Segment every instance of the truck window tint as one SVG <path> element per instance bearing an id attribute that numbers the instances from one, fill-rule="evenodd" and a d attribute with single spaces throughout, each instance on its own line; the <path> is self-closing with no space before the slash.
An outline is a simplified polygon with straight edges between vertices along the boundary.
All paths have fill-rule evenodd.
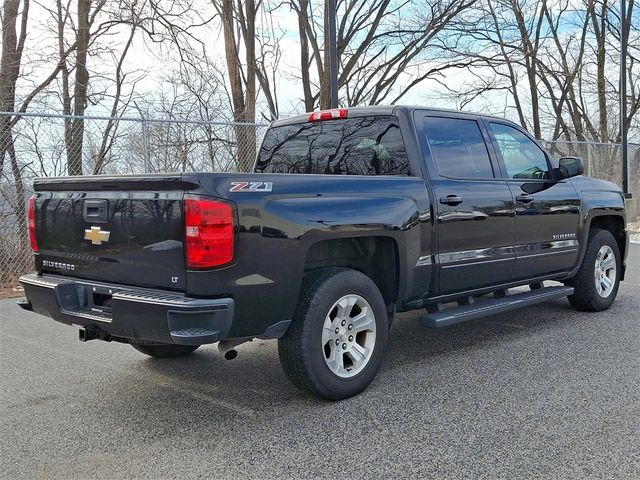
<path id="1" fill-rule="evenodd" d="M 549 178 L 549 167 L 547 162 L 545 153 L 529 138 L 518 130 L 507 125 L 496 123 L 490 123 L 490 127 L 496 140 L 497 145 L 506 167 L 509 178 L 520 179 L 542 179 Z"/>
<path id="2" fill-rule="evenodd" d="M 473 120 L 433 117 L 425 117 L 425 127 L 428 140 L 438 173 L 442 176 L 461 179 L 473 179 L 494 178 L 494 173 L 483 137 L 477 122 Z"/>
<path id="3" fill-rule="evenodd" d="M 369 116 L 272 127 L 268 130 L 258 155 L 255 171 L 265 173 L 331 174 L 338 175 L 411 175 L 404 144 L 396 117 L 390 116 Z"/>

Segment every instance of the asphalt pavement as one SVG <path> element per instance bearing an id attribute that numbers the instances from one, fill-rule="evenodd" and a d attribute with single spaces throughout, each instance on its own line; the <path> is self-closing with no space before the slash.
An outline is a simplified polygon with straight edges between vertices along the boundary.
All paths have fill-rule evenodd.
<path id="1" fill-rule="evenodd" d="M 0 301 L 0 478 L 103 478 L 107 479 L 134 478 L 549 478 L 640 478 L 640 245 L 632 245 L 629 273 L 610 311 L 592 314 L 575 312 L 564 299 L 439 330 L 423 330 L 417 323 L 418 312 L 399 315 L 392 329 L 385 365 L 366 393 L 345 401 L 332 403 L 306 397 L 291 386 L 280 369 L 275 341 L 257 341 L 240 346 L 238 358 L 226 362 L 213 346 L 204 347 L 188 358 L 165 360 L 149 359 L 127 345 L 95 341 L 78 343 L 76 330 L 32 313 L 21 311 L 12 299 Z"/>

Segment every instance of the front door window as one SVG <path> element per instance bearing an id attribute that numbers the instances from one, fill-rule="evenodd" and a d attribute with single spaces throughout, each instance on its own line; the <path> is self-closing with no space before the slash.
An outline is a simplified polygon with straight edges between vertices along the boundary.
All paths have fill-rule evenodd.
<path id="1" fill-rule="evenodd" d="M 540 179 L 542 180 L 551 178 L 549 167 L 545 153 L 529 138 L 518 130 L 508 125 L 496 123 L 490 123 L 490 126 L 507 170 L 508 178 L 513 179 Z"/>

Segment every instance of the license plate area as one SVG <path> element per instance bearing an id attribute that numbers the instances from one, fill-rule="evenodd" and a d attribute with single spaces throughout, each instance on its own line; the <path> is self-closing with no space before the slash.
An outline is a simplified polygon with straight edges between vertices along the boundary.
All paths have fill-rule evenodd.
<path id="1" fill-rule="evenodd" d="M 113 294 L 119 291 L 112 288 L 95 285 L 88 285 L 72 282 L 57 285 L 55 289 L 57 301 L 61 311 L 66 314 L 83 318 L 87 318 L 98 321 L 111 323 L 112 318 L 112 300 Z"/>
<path id="2" fill-rule="evenodd" d="M 93 311 L 97 311 L 111 314 L 112 308 L 111 309 L 112 301 L 112 294 L 108 293 L 93 291 L 91 296 L 92 304 L 91 308 Z"/>

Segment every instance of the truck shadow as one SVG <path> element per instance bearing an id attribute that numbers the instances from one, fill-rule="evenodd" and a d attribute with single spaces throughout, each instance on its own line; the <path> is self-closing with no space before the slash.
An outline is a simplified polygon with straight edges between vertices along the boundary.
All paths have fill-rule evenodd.
<path id="1" fill-rule="evenodd" d="M 417 323 L 420 312 L 410 312 L 397 315 L 390 333 L 389 346 L 380 378 L 408 364 L 428 364 L 439 358 L 438 363 L 446 362 L 446 354 L 460 350 L 478 347 L 489 342 L 510 342 L 522 336 L 531 335 L 537 331 L 561 326 L 567 322 L 576 321 L 584 315 L 574 311 L 565 300 L 537 305 L 526 310 L 501 314 L 444 328 L 440 330 L 426 330 Z M 281 402 L 286 398 L 307 398 L 292 387 L 281 370 L 275 341 L 256 340 L 238 347 L 239 356 L 230 362 L 224 359 L 215 346 L 202 347 L 193 355 L 179 359 L 162 360 L 154 359 L 141 359 L 140 368 L 171 381 L 178 381 L 199 389 L 204 385 L 229 398 L 247 395 L 255 395 L 266 398 L 277 397 Z"/>
<path id="2" fill-rule="evenodd" d="M 489 375 L 501 375 L 504 369 L 515 368 L 524 372 L 524 382 L 527 376 L 527 352 L 522 348 L 525 342 L 529 352 L 539 352 L 557 335 L 564 342 L 571 341 L 574 329 L 594 328 L 589 325 L 578 325 L 585 322 L 601 322 L 604 314 L 587 315 L 573 310 L 565 300 L 537 305 L 520 312 L 497 315 L 435 331 L 422 329 L 417 323 L 418 311 L 398 315 L 390 334 L 390 342 L 384 367 L 368 390 L 356 397 L 340 402 L 323 402 L 301 393 L 290 384 L 280 367 L 276 341 L 256 341 L 240 346 L 238 358 L 231 361 L 225 361 L 214 346 L 203 347 L 190 356 L 179 359 L 161 360 L 139 357 L 130 357 L 127 368 L 111 379 L 108 391 L 102 393 L 103 410 L 96 414 L 108 417 L 117 412 L 126 428 L 149 428 L 146 434 L 168 436 L 191 435 L 217 429 L 226 419 L 235 421 L 238 427 L 265 426 L 269 419 L 313 415 L 321 424 L 326 413 L 336 416 L 344 415 L 344 409 L 365 412 L 392 405 L 406 394 L 424 402 L 435 401 L 443 395 L 441 388 L 454 388 L 454 395 L 465 395 L 456 384 L 456 375 L 471 375 L 466 379 L 472 383 Z M 628 295 L 617 302 L 628 303 Z"/>
<path id="3" fill-rule="evenodd" d="M 440 329 L 426 329 L 421 327 L 417 321 L 422 312 L 410 312 L 397 315 L 391 331 L 389 351 L 392 363 L 394 358 L 400 361 L 420 360 L 462 349 L 477 346 L 490 341 L 502 341 L 507 342 L 524 335 L 530 335 L 538 330 L 553 328 L 569 321 L 574 321 L 581 314 L 573 309 L 565 299 L 543 303 L 525 309 L 502 313 L 454 325 Z"/>

